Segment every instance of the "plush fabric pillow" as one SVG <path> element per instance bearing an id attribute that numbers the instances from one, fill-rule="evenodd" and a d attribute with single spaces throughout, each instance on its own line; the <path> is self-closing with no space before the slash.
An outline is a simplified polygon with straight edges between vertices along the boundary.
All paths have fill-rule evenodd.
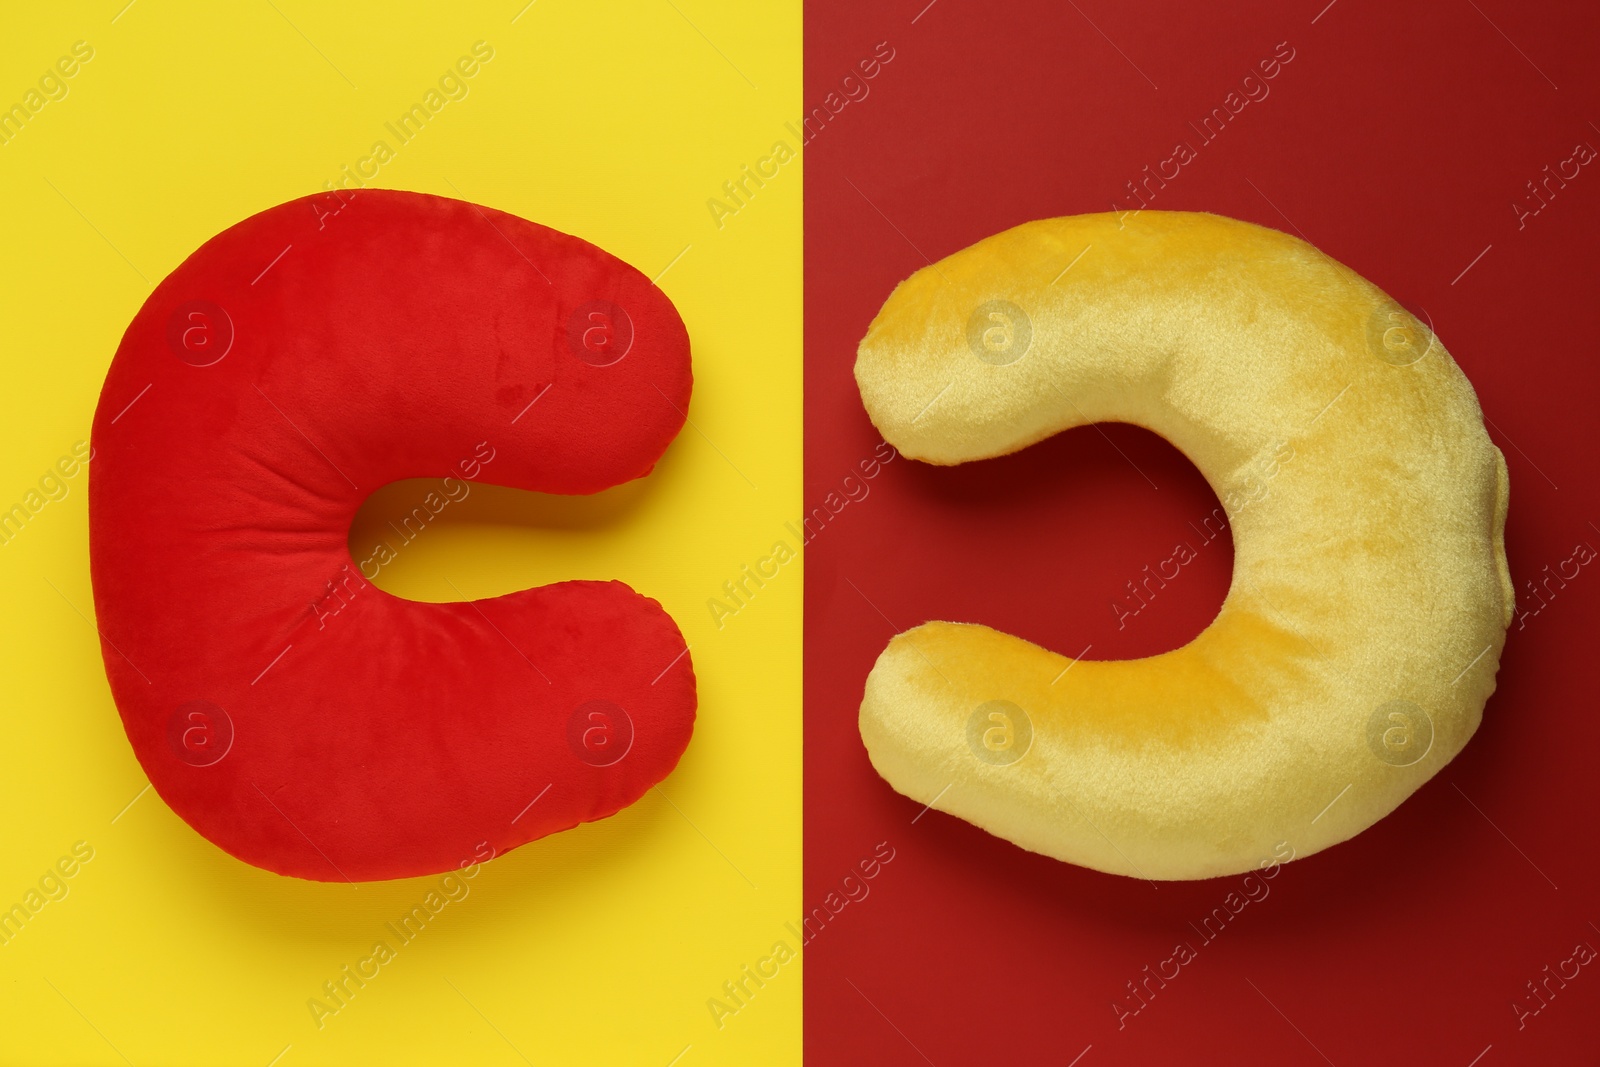
<path id="1" fill-rule="evenodd" d="M 859 728 L 875 769 L 912 801 L 950 812 L 1025 848 L 1095 869 L 1154 880 L 1211 878 L 1313 853 L 1349 838 L 1386 815 L 1450 761 L 1478 728 L 1515 607 L 1503 536 L 1510 491 L 1505 459 L 1489 438 L 1473 388 L 1430 329 L 1368 281 L 1296 237 L 1207 214 L 1145 211 L 1040 219 L 992 236 L 919 271 L 895 288 L 862 340 L 854 370 L 865 406 L 884 438 L 908 458 L 949 465 L 1008 454 L 1073 426 L 1123 420 L 1162 434 L 1191 458 L 1222 500 L 1221 513 L 1198 520 L 1234 536 L 1234 579 L 1217 619 L 1185 647 L 1135 661 L 1077 661 L 982 625 L 934 620 L 895 636 L 866 679 Z M 1129 590 L 1151 596 L 1178 572 L 1170 569 Z M 1168 566 L 1192 559 L 1180 544 Z"/>
<path id="2" fill-rule="evenodd" d="M 638 270 L 582 240 L 486 207 L 412 192 L 368 190 L 290 201 L 245 220 L 208 241 L 162 282 L 134 318 L 110 367 L 94 423 L 90 507 L 92 578 L 108 679 L 131 744 L 158 794 L 196 830 L 243 861 L 316 881 L 388 879 L 446 871 L 626 807 L 672 770 L 692 734 L 696 684 L 682 634 L 658 603 L 619 582 L 569 581 L 475 602 L 419 604 L 381 592 L 370 580 L 474 480 L 550 493 L 588 494 L 647 474 L 684 423 L 692 384 L 688 335 L 672 303 Z M 351 555 L 351 518 L 376 488 L 403 478 L 442 478 L 385 546 Z"/>

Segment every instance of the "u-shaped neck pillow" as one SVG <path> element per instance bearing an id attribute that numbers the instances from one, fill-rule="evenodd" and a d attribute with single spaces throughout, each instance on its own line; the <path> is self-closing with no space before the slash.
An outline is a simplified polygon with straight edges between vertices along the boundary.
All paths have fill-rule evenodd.
<path id="1" fill-rule="evenodd" d="M 108 373 L 94 423 L 90 508 L 92 577 L 107 676 L 131 744 L 157 792 L 192 827 L 230 853 L 262 868 L 307 879 L 362 881 L 442 872 L 626 807 L 673 769 L 693 732 L 696 682 L 681 632 L 659 604 L 618 582 L 568 581 L 474 602 L 430 604 L 397 599 L 370 581 L 474 480 L 562 495 L 592 493 L 648 474 L 684 422 L 692 385 L 688 336 L 672 303 L 639 271 L 585 241 L 492 209 L 432 195 L 365 189 L 342 200 L 327 195 L 282 203 L 211 238 L 157 287 L 129 326 Z M 385 544 L 352 555 L 347 540 L 355 511 L 381 485 L 408 478 L 442 478 Z"/>
<path id="2" fill-rule="evenodd" d="M 1504 459 L 1488 438 L 1472 386 L 1429 330 L 1370 283 L 1299 239 L 1245 223 L 1203 214 L 1142 212 L 1129 221 L 1111 213 L 1036 221 L 996 235 L 913 274 L 891 294 L 860 345 L 855 373 L 868 414 L 889 443 L 911 458 L 948 465 L 1007 454 L 1073 426 L 1100 421 L 1134 422 L 1167 437 L 1199 467 L 1223 503 L 1236 547 L 1233 582 L 1218 618 L 1181 649 L 1135 661 L 1079 662 L 984 626 L 933 621 L 896 636 L 870 671 L 859 726 L 874 768 L 897 790 L 1032 850 L 1098 870 L 1151 879 L 1202 878 L 1246 871 L 1283 853 L 1305 856 L 1348 838 L 1384 816 L 1457 754 L 1476 729 L 1494 680 L 1514 602 L 1502 538 L 1509 489 Z"/>

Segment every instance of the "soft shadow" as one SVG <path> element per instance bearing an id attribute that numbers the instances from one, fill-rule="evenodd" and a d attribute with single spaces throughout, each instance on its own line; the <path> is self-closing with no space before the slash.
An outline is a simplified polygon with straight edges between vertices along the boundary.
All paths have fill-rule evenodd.
<path id="1" fill-rule="evenodd" d="M 941 577 L 916 598 L 925 602 L 896 621 L 936 618 L 983 623 L 1067 655 L 1100 659 L 1133 659 L 1178 649 L 1202 632 L 1218 614 L 1233 576 L 1233 543 L 1219 500 L 1203 475 L 1183 453 L 1159 435 L 1134 425 L 1109 423 L 1075 428 L 1003 457 L 946 468 L 910 461 L 891 469 L 918 535 L 907 564 Z"/>
<path id="2" fill-rule="evenodd" d="M 160 805 L 167 832 L 146 836 L 145 861 L 171 874 L 168 884 L 191 887 L 206 885 L 207 891 L 184 893 L 197 930 L 216 929 L 214 924 L 249 929 L 289 953 L 304 946 L 349 952 L 351 961 L 368 953 L 376 939 L 399 945 L 386 923 L 398 921 L 430 893 L 450 897 L 442 883 L 445 873 L 396 880 L 350 883 L 310 881 L 278 875 L 233 858 L 189 828 L 165 805 Z M 640 871 L 659 861 L 649 854 L 660 850 L 679 816 L 658 790 L 651 789 L 637 802 L 610 817 L 537 839 L 482 864 L 473 878 L 459 881 L 467 890 L 461 898 L 446 904 L 421 932 L 418 939 L 472 952 L 503 943 L 506 931 L 526 924 L 529 915 L 543 914 L 541 899 L 557 910 L 593 889 L 623 879 L 647 888 L 648 880 Z M 661 784 L 671 791 L 673 774 Z"/>
<path id="3" fill-rule="evenodd" d="M 645 477 L 590 495 L 547 494 L 485 483 L 467 483 L 451 480 L 456 499 L 450 498 L 440 479 L 407 479 L 388 484 L 371 494 L 358 510 L 351 526 L 348 541 L 353 557 L 369 555 L 374 545 L 395 542 L 407 533 L 422 529 L 495 526 L 563 530 L 595 530 L 619 523 L 641 507 L 654 490 L 653 478 Z M 425 503 L 431 495 L 438 512 L 432 513 Z M 384 587 L 381 572 L 374 584 Z"/>

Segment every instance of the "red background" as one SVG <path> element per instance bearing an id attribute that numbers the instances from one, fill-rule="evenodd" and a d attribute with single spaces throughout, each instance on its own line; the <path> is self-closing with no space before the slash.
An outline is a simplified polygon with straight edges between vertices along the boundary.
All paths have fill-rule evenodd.
<path id="1" fill-rule="evenodd" d="M 1512 631 L 1482 728 L 1463 754 L 1391 816 L 1350 842 L 1289 866 L 1209 944 L 1191 930 L 1240 880 L 1152 884 L 1087 871 L 1024 852 L 953 818 L 898 796 L 872 772 L 855 727 L 864 678 L 892 633 L 932 618 L 983 622 L 1068 654 L 1126 658 L 1175 648 L 1203 628 L 1221 603 L 1231 574 L 1231 547 L 1218 540 L 1121 631 L 1109 606 L 1126 581 L 1163 557 L 1217 501 L 1189 462 L 1156 436 L 1128 427 L 1076 429 L 1013 457 L 946 470 L 897 459 L 808 546 L 806 574 L 806 908 L 813 907 L 884 840 L 897 855 L 806 950 L 807 1060 L 819 1064 L 1081 1064 L 1211 1063 L 1508 1065 L 1600 1062 L 1600 959 L 1588 966 L 1519 1031 L 1511 1004 L 1582 940 L 1599 949 L 1600 855 L 1595 842 L 1600 751 L 1593 668 L 1600 576 L 1588 568 Z M 883 40 L 896 56 L 806 149 L 806 504 L 817 505 L 878 443 L 850 377 L 856 344 L 893 284 L 924 264 L 1027 219 L 1108 209 L 1127 183 L 1187 139 L 1199 153 L 1149 206 L 1215 212 L 1298 233 L 1428 317 L 1475 387 L 1512 472 L 1507 547 L 1522 607 L 1539 607 L 1525 584 L 1585 542 L 1600 548 L 1594 433 L 1600 161 L 1585 168 L 1520 228 L 1511 203 L 1581 140 L 1600 148 L 1594 55 L 1600 24 L 1594 5 L 1534 6 L 1481 0 L 1404 7 L 1353 0 L 1242 4 L 1222 13 L 1186 4 L 1033 3 L 807 0 L 806 106 L 815 106 Z M 1285 40 L 1296 56 L 1210 145 L 1186 125 L 1212 109 Z M 1199 956 L 1120 1029 L 1111 1002 L 1184 940 Z"/>

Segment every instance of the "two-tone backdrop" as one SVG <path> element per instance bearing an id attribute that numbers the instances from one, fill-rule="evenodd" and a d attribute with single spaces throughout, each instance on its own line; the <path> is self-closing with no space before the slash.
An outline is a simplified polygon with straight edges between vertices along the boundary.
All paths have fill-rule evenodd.
<path id="1" fill-rule="evenodd" d="M 187 0 L 101 0 L 0 13 L 0 678 L 0 1064 L 620 1063 L 678 1067 L 718 1064 L 1415 1064 L 1482 1067 L 1592 1062 L 1599 1051 L 1600 880 L 1592 639 L 1600 619 L 1600 483 L 1594 471 L 1594 252 L 1600 233 L 1600 96 L 1592 56 L 1600 19 L 1577 3 L 1542 10 L 1495 0 L 1206 4 L 938 0 L 751 5 L 711 0 L 518 0 L 394 8 L 254 0 L 224 8 Z M 419 601 L 485 597 L 568 578 L 620 579 L 664 604 L 687 639 L 700 689 L 696 733 L 679 767 L 631 809 L 500 856 L 460 882 L 303 883 L 240 864 L 195 833 L 152 790 L 122 731 L 102 666 L 88 570 L 89 427 L 121 333 L 158 282 L 213 234 L 273 204 L 330 188 L 368 185 L 458 196 L 576 234 L 637 265 L 679 307 L 693 343 L 695 389 L 686 426 L 648 480 L 578 500 L 478 486 L 401 551 L 375 584 Z M 1475 386 L 1513 486 L 1505 541 L 1520 602 L 1481 731 L 1458 759 L 1368 833 L 1262 879 L 1160 884 L 1099 874 L 1031 854 L 895 793 L 872 771 L 855 726 L 866 674 L 892 634 L 933 618 L 986 623 L 1074 657 L 1131 658 L 1176 648 L 1206 627 L 1228 591 L 1234 551 L 1210 486 L 1179 451 L 1149 432 L 1121 425 L 1076 429 L 1002 460 L 939 469 L 896 456 L 866 418 L 851 373 L 857 342 L 897 281 L 992 233 L 1041 216 L 1167 209 L 1217 212 L 1299 235 L 1371 279 L 1432 325 Z M 377 491 L 354 521 L 352 549 L 383 539 L 429 487 L 407 481 Z M 1154 597 L 1128 590 L 1181 543 L 1194 551 Z M 380 940 L 395 951 L 359 984 L 347 979 Z M 430 921 L 401 943 L 390 926 L 421 905 Z"/>

